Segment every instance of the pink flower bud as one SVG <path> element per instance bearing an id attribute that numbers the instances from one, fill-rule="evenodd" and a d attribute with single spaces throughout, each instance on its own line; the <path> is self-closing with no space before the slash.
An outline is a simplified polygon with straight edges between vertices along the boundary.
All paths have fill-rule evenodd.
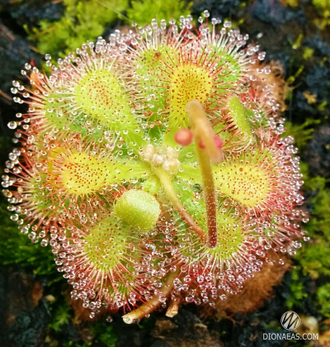
<path id="1" fill-rule="evenodd" d="M 192 133 L 189 129 L 185 128 L 184 128 L 177 131 L 174 138 L 176 142 L 182 146 L 187 146 L 191 144 L 193 138 L 193 134 Z"/>

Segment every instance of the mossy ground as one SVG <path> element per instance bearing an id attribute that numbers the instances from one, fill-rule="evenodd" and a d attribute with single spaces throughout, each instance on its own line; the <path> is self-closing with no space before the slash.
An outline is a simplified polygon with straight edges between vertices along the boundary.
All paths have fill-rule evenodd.
<path id="1" fill-rule="evenodd" d="M 295 256 L 293 269 L 284 276 L 281 286 L 275 288 L 274 297 L 258 310 L 244 316 L 239 314 L 232 316 L 233 320 L 223 319 L 217 322 L 211 319 L 202 321 L 196 307 L 192 306 L 183 307 L 177 316 L 171 320 L 158 313 L 134 326 L 126 326 L 117 315 L 111 324 L 103 320 L 97 322 L 83 321 L 85 313 L 76 304 L 71 306 L 68 300 L 69 289 L 55 268 L 50 250 L 32 244 L 9 219 L 4 198 L 1 199 L 0 212 L 1 219 L 0 240 L 0 345 L 8 347 L 59 346 L 85 347 L 124 346 L 253 346 L 262 347 L 274 345 L 289 346 L 308 346 L 307 342 L 277 342 L 263 341 L 262 334 L 281 331 L 279 320 L 284 312 L 291 308 L 301 315 L 316 317 L 319 324 L 320 343 L 324 345 L 328 335 L 330 311 L 330 183 L 330 124 L 330 47 L 329 1 L 303 0 L 290 1 L 280 0 L 269 1 L 263 0 L 250 1 L 212 0 L 195 1 L 159 0 L 154 4 L 149 1 L 92 1 L 66 0 L 62 2 L 34 0 L 0 0 L 0 63 L 3 69 L 0 75 L 1 151 L 1 163 L 5 162 L 7 154 L 11 147 L 10 139 L 11 135 L 4 125 L 14 117 L 17 106 L 12 104 L 9 93 L 10 80 L 21 78 L 18 74 L 24 63 L 33 59 L 38 66 L 43 53 L 68 52 L 86 40 L 90 40 L 102 34 L 107 35 L 115 28 L 123 26 L 133 21 L 143 24 L 150 22 L 152 12 L 157 19 L 181 16 L 190 12 L 197 18 L 204 9 L 208 9 L 213 16 L 229 19 L 244 32 L 249 33 L 252 41 L 258 41 L 268 55 L 268 59 L 279 60 L 283 67 L 285 78 L 289 84 L 285 116 L 289 122 L 287 133 L 295 136 L 300 155 L 303 159 L 302 170 L 304 174 L 306 206 L 312 217 L 306 228 L 311 239 Z M 93 14 L 86 10 L 86 6 L 93 6 Z"/>

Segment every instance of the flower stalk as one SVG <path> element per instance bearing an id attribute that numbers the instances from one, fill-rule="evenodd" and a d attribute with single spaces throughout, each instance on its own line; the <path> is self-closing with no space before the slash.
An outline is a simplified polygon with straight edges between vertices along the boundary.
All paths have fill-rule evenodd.
<path id="1" fill-rule="evenodd" d="M 217 211 L 216 194 L 211 164 L 211 160 L 216 163 L 221 161 L 222 157 L 222 151 L 217 147 L 215 139 L 215 134 L 200 102 L 196 101 L 190 101 L 187 105 L 187 110 L 192 130 L 195 140 L 195 145 L 202 177 L 204 196 L 207 216 L 208 236 L 208 246 L 212 248 L 216 247 L 218 235 L 217 226 L 217 219 L 216 215 Z M 201 140 L 205 148 L 201 148 Z"/>

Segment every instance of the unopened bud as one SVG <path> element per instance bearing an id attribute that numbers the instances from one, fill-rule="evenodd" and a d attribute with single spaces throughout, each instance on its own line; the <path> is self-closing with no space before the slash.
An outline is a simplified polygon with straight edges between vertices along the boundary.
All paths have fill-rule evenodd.
<path id="1" fill-rule="evenodd" d="M 175 141 L 182 146 L 187 146 L 191 144 L 193 138 L 193 134 L 189 129 L 185 128 L 184 128 L 177 131 L 174 137 Z"/>
<path id="2" fill-rule="evenodd" d="M 215 144 L 218 149 L 221 149 L 223 145 L 223 143 L 222 139 L 218 136 L 214 136 L 214 140 Z M 200 148 L 204 149 L 205 147 L 205 145 L 203 141 L 201 140 L 200 139 L 199 144 Z"/>

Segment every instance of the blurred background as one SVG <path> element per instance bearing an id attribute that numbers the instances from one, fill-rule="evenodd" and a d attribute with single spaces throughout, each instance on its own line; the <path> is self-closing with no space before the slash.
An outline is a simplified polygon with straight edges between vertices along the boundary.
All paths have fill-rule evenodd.
<path id="1" fill-rule="evenodd" d="M 163 0 L 0 0 L 0 168 L 2 172 L 8 153 L 11 149 L 13 133 L 6 126 L 22 108 L 12 102 L 10 91 L 12 80 L 23 80 L 20 71 L 27 61 L 42 69 L 44 53 L 48 53 L 56 59 L 75 49 L 88 40 L 93 41 L 99 36 L 108 37 L 115 29 L 126 30 L 133 21 L 142 26 L 156 19 L 179 19 L 180 15 L 192 14 L 196 20 L 203 10 L 209 10 L 212 17 L 229 20 L 244 33 L 249 33 L 251 42 L 258 42 L 267 55 L 268 61 L 276 61 L 281 64 L 287 85 L 284 116 L 287 120 L 286 135 L 294 135 L 302 162 L 301 167 L 305 182 L 304 191 L 311 220 L 306 228 L 311 239 L 295 256 L 290 270 L 282 277 L 278 277 L 273 291 L 267 290 L 268 300 L 253 304 L 254 311 L 248 313 L 243 308 L 244 302 L 237 301 L 235 309 L 218 312 L 188 304 L 181 308 L 178 315 L 172 319 L 166 318 L 163 312 L 155 313 L 138 325 L 126 326 L 119 315 L 112 316 L 113 322 L 106 322 L 105 317 L 92 322 L 79 305 L 70 303 L 69 287 L 56 270 L 50 249 L 33 245 L 25 235 L 20 234 L 15 224 L 10 220 L 5 199 L 0 195 L 0 347 L 47 347 L 178 346 L 224 346 L 228 347 L 305 346 L 330 346 L 330 141 L 330 0 L 202 0 L 197 1 Z M 319 341 L 263 341 L 264 333 L 285 332 L 279 323 L 282 314 L 291 309 L 298 313 L 302 321 L 299 332 L 319 333 Z M 259 284 L 261 292 L 275 274 L 270 270 Z"/>

